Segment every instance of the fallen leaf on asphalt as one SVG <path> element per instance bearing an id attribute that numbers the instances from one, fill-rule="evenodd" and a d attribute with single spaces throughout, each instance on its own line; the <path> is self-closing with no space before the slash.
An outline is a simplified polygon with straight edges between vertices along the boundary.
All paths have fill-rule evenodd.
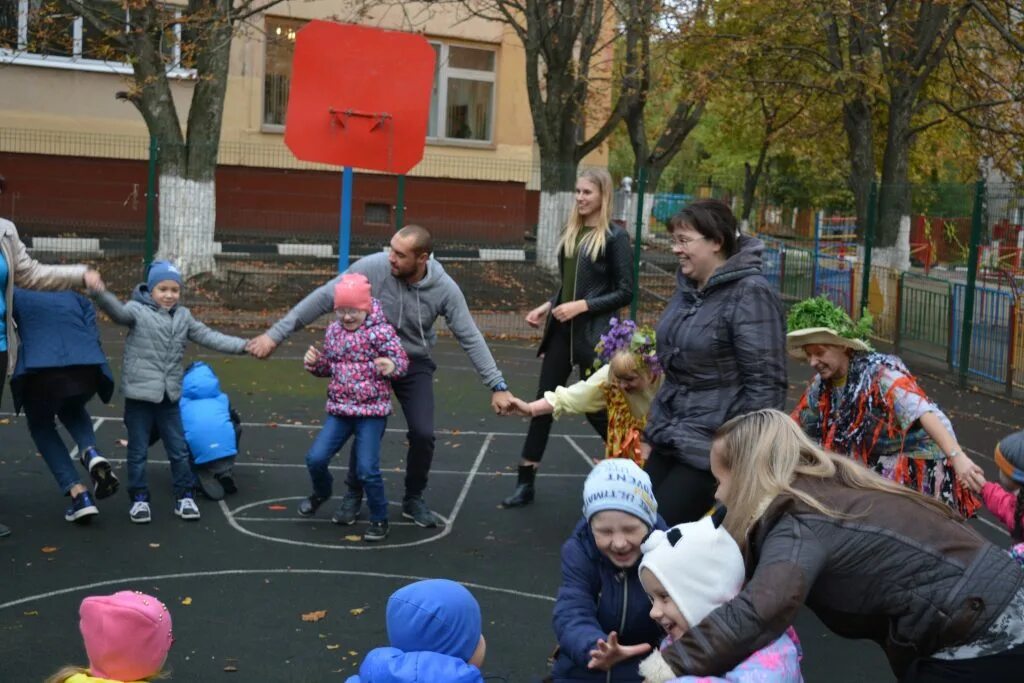
<path id="1" fill-rule="evenodd" d="M 268 509 L 274 511 L 282 511 L 287 510 L 287 507 L 283 505 L 270 505 L 269 504 Z"/>
<path id="2" fill-rule="evenodd" d="M 361 536 L 355 535 L 348 535 L 344 537 L 344 540 L 354 542 L 360 541 L 362 540 Z"/>
<path id="3" fill-rule="evenodd" d="M 232 665 L 225 665 L 223 669 L 223 671 L 228 672 L 237 672 L 238 670 L 236 666 Z"/>
<path id="4" fill-rule="evenodd" d="M 122 447 L 126 447 L 128 445 L 128 441 L 125 439 L 117 439 L 117 444 Z"/>
<path id="5" fill-rule="evenodd" d="M 185 597 L 185 598 L 181 600 L 181 604 L 187 606 L 192 604 L 192 598 L 190 597 Z"/>
<path id="6" fill-rule="evenodd" d="M 51 546 L 45 546 L 40 549 L 44 553 L 53 553 L 57 551 L 59 547 Z"/>
<path id="7" fill-rule="evenodd" d="M 8 418 L 2 418 L 4 419 L 0 419 L 0 424 L 10 424 L 10 419 Z"/>
<path id="8" fill-rule="evenodd" d="M 30 611 L 23 612 L 24 616 L 38 616 L 38 611 L 34 610 Z"/>
<path id="9" fill-rule="evenodd" d="M 301 614 L 302 621 L 307 622 L 316 622 L 321 620 L 326 617 L 327 611 L 325 610 L 319 610 L 307 613 Z"/>
<path id="10" fill-rule="evenodd" d="M 362 614 L 365 610 L 365 608 L 356 608 L 349 610 L 351 615 L 356 616 L 358 616 Z"/>
<path id="11" fill-rule="evenodd" d="M 341 647 L 337 644 L 329 644 L 325 647 L 329 650 L 335 650 Z"/>
<path id="12" fill-rule="evenodd" d="M 159 548 L 161 544 L 157 543 L 149 543 L 149 547 L 152 548 Z"/>
<path id="13" fill-rule="evenodd" d="M 358 654 L 359 653 L 353 650 L 351 650 L 347 653 L 351 656 L 357 656 Z"/>

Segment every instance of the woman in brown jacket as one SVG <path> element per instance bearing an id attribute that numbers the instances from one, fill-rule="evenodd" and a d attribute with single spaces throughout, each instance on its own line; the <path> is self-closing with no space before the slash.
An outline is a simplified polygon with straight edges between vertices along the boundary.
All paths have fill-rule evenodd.
<path id="1" fill-rule="evenodd" d="M 780 636 L 804 603 L 832 630 L 843 637 L 872 639 L 882 647 L 900 683 L 949 680 L 1020 681 L 1024 667 L 1024 574 L 1009 555 L 980 537 L 944 504 L 892 483 L 847 458 L 826 452 L 812 442 L 784 412 L 763 409 L 731 420 L 718 429 L 711 451 L 711 470 L 718 482 L 717 496 L 728 508 L 725 525 L 744 551 L 749 580 L 739 596 L 712 612 L 662 654 L 677 674 L 715 675 L 729 670 L 751 653 Z"/>
<path id="2" fill-rule="evenodd" d="M 12 322 L 14 287 L 41 290 L 59 290 L 82 286 L 95 290 L 103 290 L 103 283 L 98 272 L 84 265 L 44 265 L 30 257 L 24 244 L 20 239 L 15 224 L 0 217 L 0 395 L 9 372 L 13 371 L 17 358 L 18 341 Z M 0 523 L 0 537 L 10 535 L 10 530 Z M 0 184 L 0 193 L 4 188 Z"/>

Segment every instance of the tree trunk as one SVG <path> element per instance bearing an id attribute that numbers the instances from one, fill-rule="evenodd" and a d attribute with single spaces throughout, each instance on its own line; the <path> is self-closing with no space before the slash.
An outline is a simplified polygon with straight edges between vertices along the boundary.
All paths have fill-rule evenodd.
<path id="1" fill-rule="evenodd" d="M 881 183 L 879 190 L 879 211 L 876 244 L 880 248 L 893 247 L 890 259 L 891 267 L 901 270 L 909 269 L 909 230 L 901 230 L 901 223 L 909 222 L 910 206 L 909 159 L 912 136 L 910 128 L 914 98 L 907 88 L 895 88 L 891 89 L 886 146 L 883 158 Z"/>
<path id="2" fill-rule="evenodd" d="M 561 234 L 575 202 L 575 185 L 577 173 L 577 165 L 573 158 L 573 150 L 564 151 L 560 154 L 541 149 L 541 192 L 537 231 L 537 254 L 538 264 L 550 271 L 557 270 L 557 247 Z"/>
<path id="3" fill-rule="evenodd" d="M 749 225 L 749 220 L 753 207 L 755 194 L 765 163 L 769 146 L 769 138 L 766 136 L 762 144 L 756 164 L 752 169 L 748 161 L 744 163 L 744 186 L 740 218 L 745 231 Z"/>
<path id="4" fill-rule="evenodd" d="M 857 228 L 860 234 L 864 234 L 868 221 L 868 208 L 871 185 L 875 178 L 875 161 L 873 145 L 873 125 L 870 106 L 862 99 L 847 101 L 843 106 L 843 123 L 847 138 L 850 164 L 850 173 L 848 177 L 848 185 L 854 196 Z"/>
<path id="5" fill-rule="evenodd" d="M 172 174 L 162 173 L 159 180 L 160 237 L 157 257 L 174 261 L 185 277 L 215 270 L 215 245 L 214 241 L 215 211 L 215 188 L 213 180 L 197 181 Z"/>

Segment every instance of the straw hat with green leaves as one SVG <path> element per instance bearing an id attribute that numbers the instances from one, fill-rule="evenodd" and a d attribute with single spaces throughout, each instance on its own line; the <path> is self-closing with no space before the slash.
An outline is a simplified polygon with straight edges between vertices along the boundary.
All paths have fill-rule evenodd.
<path id="1" fill-rule="evenodd" d="M 803 347 L 816 344 L 840 346 L 857 351 L 867 352 L 874 350 L 868 341 L 871 332 L 872 318 L 866 310 L 859 321 L 854 323 L 847 313 L 824 296 L 820 296 L 801 301 L 792 307 L 787 320 L 787 350 L 791 356 L 802 359 L 807 358 Z"/>

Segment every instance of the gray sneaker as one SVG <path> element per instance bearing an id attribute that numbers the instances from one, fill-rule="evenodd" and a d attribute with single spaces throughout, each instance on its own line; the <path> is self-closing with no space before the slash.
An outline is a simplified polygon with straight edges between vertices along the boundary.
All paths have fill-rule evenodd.
<path id="1" fill-rule="evenodd" d="M 361 497 L 357 497 L 347 493 L 342 499 L 341 504 L 334 513 L 332 517 L 332 522 L 339 525 L 351 525 L 355 523 L 358 518 L 362 502 Z"/>
<path id="2" fill-rule="evenodd" d="M 429 508 L 421 496 L 415 496 L 404 499 L 402 507 L 402 516 L 407 519 L 411 520 L 417 525 L 424 528 L 435 528 L 439 525 L 439 521 L 437 517 Z"/>
<path id="3" fill-rule="evenodd" d="M 151 523 L 151 513 L 149 501 L 136 499 L 131 506 L 129 514 L 131 522 L 141 524 Z"/>

